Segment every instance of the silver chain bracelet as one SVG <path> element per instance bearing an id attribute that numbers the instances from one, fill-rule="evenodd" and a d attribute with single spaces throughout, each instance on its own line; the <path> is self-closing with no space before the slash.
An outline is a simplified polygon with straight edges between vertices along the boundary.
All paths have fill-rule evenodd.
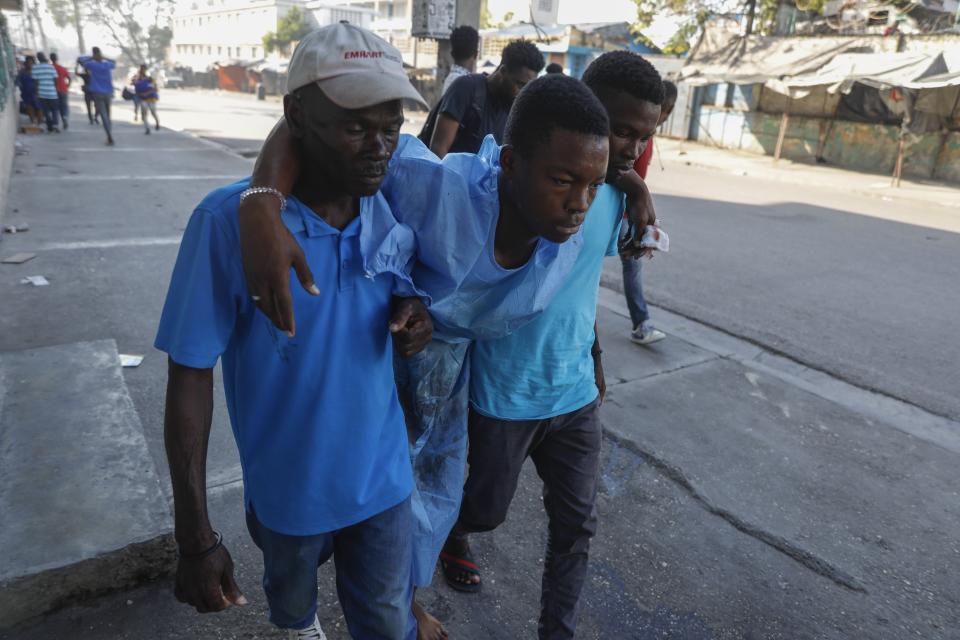
<path id="1" fill-rule="evenodd" d="M 249 187 L 240 194 L 240 201 L 241 203 L 248 197 L 252 195 L 265 194 L 270 194 L 276 196 L 280 201 L 280 211 L 283 212 L 286 207 L 286 197 L 278 190 L 271 187 Z"/>

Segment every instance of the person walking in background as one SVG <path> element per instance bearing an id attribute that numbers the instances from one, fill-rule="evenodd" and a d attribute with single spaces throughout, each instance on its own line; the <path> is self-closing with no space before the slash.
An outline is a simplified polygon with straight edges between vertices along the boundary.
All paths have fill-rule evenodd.
<path id="1" fill-rule="evenodd" d="M 95 113 L 92 92 L 89 87 L 90 79 L 90 75 L 83 66 L 78 61 L 75 66 L 75 75 L 81 79 L 82 83 L 82 90 L 89 122 L 92 125 L 99 122 L 99 115 Z"/>
<path id="2" fill-rule="evenodd" d="M 632 324 L 631 341 L 640 345 L 647 345 L 664 339 L 666 334 L 653 326 L 649 318 L 649 314 L 643 291 L 642 280 L 642 258 L 626 257 L 621 255 L 624 292 Z M 669 81 L 664 81 L 664 99 L 658 123 L 658 127 L 669 118 L 675 106 L 678 94 L 676 85 Z M 634 169 L 645 180 L 654 149 L 652 136 L 642 153 L 634 165 Z"/>
<path id="3" fill-rule="evenodd" d="M 37 91 L 48 133 L 59 132 L 59 100 L 56 87 L 57 73 L 43 52 L 37 52 L 37 63 L 32 68 L 32 74 L 37 83 Z"/>
<path id="4" fill-rule="evenodd" d="M 454 62 L 443 84 L 441 95 L 445 94 L 456 79 L 474 73 L 479 52 L 479 32 L 469 25 L 461 25 L 453 30 L 450 36 L 451 50 L 452 57 Z"/>
<path id="5" fill-rule="evenodd" d="M 155 129 L 159 131 L 160 127 L 156 109 L 156 104 L 158 100 L 158 92 L 154 80 L 145 73 L 145 65 L 141 65 L 141 71 L 140 78 L 134 85 L 134 89 L 136 96 L 140 103 L 142 120 L 145 128 L 145 134 L 150 135 L 150 127 L 147 121 L 147 110 L 151 113 L 155 122 Z"/>
<path id="6" fill-rule="evenodd" d="M 508 113 L 516 96 L 525 85 L 535 79 L 544 66 L 543 56 L 534 43 L 516 39 L 503 48 L 501 65 L 490 75 L 475 73 L 457 78 L 428 117 L 420 136 L 421 141 L 428 145 L 433 153 L 442 158 L 448 153 L 464 152 L 477 154 L 485 137 L 491 133 L 498 144 L 502 143 Z"/>
<path id="7" fill-rule="evenodd" d="M 90 75 L 89 86 L 97 113 L 106 133 L 108 146 L 114 145 L 110 115 L 110 107 L 114 92 L 112 74 L 115 67 L 115 61 L 104 58 L 99 47 L 93 47 L 91 56 L 81 56 L 78 61 Z"/>
<path id="8" fill-rule="evenodd" d="M 133 122 L 137 121 L 141 111 L 142 99 L 139 95 L 136 89 L 137 83 L 147 78 L 147 67 L 145 64 L 141 64 L 138 69 L 138 70 L 131 78 L 129 84 L 134 87 L 134 90 L 132 100 L 134 107 L 134 113 Z"/>
<path id="9" fill-rule="evenodd" d="M 37 92 L 37 83 L 32 74 L 32 70 L 35 63 L 34 57 L 28 55 L 25 58 L 22 66 L 16 77 L 15 82 L 20 91 L 20 97 L 21 111 L 27 115 L 31 124 L 39 124 L 41 121 L 41 107 Z"/>
<path id="10" fill-rule="evenodd" d="M 59 114 L 63 124 L 64 131 L 68 130 L 68 117 L 69 113 L 68 96 L 69 87 L 71 83 L 69 71 L 58 63 L 58 55 L 55 53 L 50 53 L 50 60 L 57 74 L 56 84 L 56 88 L 58 96 L 58 102 Z"/>
<path id="11" fill-rule="evenodd" d="M 564 72 L 563 68 L 560 64 L 556 63 L 549 63 L 544 71 L 548 74 L 563 74 Z"/>

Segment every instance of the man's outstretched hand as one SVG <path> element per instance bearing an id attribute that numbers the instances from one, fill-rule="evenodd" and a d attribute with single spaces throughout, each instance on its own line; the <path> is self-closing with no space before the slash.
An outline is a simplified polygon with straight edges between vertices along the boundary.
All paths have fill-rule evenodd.
<path id="1" fill-rule="evenodd" d="M 240 205 L 239 216 L 241 255 L 249 293 L 257 306 L 271 321 L 276 327 L 292 337 L 295 333 L 295 320 L 289 282 L 289 269 L 294 269 L 302 287 L 313 295 L 320 294 L 301 248 L 281 220 L 279 212 L 279 200 L 270 193 L 248 196 Z"/>
<path id="2" fill-rule="evenodd" d="M 208 556 L 200 559 L 179 558 L 177 568 L 174 594 L 177 600 L 193 607 L 200 613 L 219 612 L 234 605 L 245 606 L 247 601 L 234 580 L 234 567 L 231 556 L 225 547 L 222 546 Z"/>
<path id="3" fill-rule="evenodd" d="M 389 329 L 393 337 L 394 344 L 402 357 L 408 358 L 423 350 L 432 338 L 433 324 L 426 307 L 419 298 L 395 298 L 394 306 Z"/>

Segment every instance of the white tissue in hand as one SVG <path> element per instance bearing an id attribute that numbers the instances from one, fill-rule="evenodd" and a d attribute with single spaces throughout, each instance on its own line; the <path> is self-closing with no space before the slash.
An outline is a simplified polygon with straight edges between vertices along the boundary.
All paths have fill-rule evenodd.
<path id="1" fill-rule="evenodd" d="M 641 247 L 646 248 L 650 248 L 665 252 L 669 252 L 669 237 L 663 230 L 656 226 L 648 225 L 645 228 L 641 241 Z"/>

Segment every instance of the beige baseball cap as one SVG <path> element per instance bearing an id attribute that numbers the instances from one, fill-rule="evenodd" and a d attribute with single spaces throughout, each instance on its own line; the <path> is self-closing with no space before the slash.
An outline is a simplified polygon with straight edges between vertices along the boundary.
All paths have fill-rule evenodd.
<path id="1" fill-rule="evenodd" d="M 426 102 L 412 85 L 403 69 L 403 61 L 400 51 L 372 32 L 344 22 L 314 30 L 302 39 L 293 54 L 288 67 L 287 93 L 315 82 L 332 102 L 345 109 L 360 109 L 398 99 L 408 99 L 427 107 Z"/>

